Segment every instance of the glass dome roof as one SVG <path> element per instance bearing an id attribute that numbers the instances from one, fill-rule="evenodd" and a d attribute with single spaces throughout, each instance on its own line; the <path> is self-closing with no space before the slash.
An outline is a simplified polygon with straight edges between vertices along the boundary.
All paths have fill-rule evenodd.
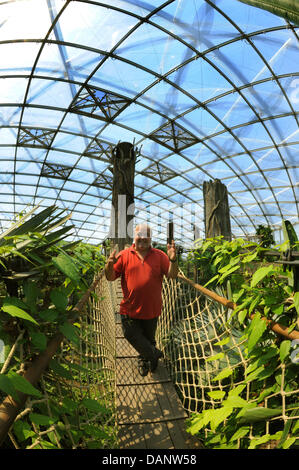
<path id="1" fill-rule="evenodd" d="M 175 239 L 187 246 L 191 244 L 194 236 L 192 227 L 197 226 L 199 236 L 204 236 L 202 187 L 204 181 L 219 179 L 228 189 L 233 236 L 254 235 L 258 224 L 269 225 L 278 230 L 276 238 L 279 243 L 281 219 L 290 219 L 298 233 L 299 89 L 299 32 L 297 26 L 271 13 L 234 0 L 111 0 L 107 1 L 67 0 L 0 0 L 0 163 L 1 167 L 0 216 L 2 229 L 9 225 L 14 215 L 32 205 L 48 206 L 54 204 L 71 212 L 75 238 L 98 244 L 109 234 L 112 174 L 109 168 L 111 151 L 119 141 L 132 142 L 138 151 L 135 181 L 136 219 L 150 221 L 154 230 L 153 239 L 164 242 L 166 224 L 171 216 L 175 224 Z"/>

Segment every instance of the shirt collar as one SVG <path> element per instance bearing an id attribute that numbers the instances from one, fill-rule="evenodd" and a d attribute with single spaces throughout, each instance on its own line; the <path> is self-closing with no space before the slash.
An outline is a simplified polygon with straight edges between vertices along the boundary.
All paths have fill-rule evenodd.
<path id="1" fill-rule="evenodd" d="M 133 252 L 137 254 L 136 248 L 135 247 L 135 243 L 133 243 L 130 248 L 130 251 Z M 147 254 L 148 255 L 152 250 L 152 246 L 150 246 L 148 251 Z"/>

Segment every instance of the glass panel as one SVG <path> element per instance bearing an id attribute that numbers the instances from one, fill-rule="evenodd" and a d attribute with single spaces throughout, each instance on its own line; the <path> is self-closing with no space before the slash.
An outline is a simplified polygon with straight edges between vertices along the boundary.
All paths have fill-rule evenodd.
<path id="1" fill-rule="evenodd" d="M 198 138 L 206 137 L 208 135 L 224 129 L 217 119 L 209 112 L 202 108 L 199 108 L 184 115 L 183 117 L 178 119 L 177 122 L 179 123 L 191 132 Z"/>
<path id="2" fill-rule="evenodd" d="M 26 2 L 20 1 L 1 3 L 0 8 L 1 25 L 0 32 L 0 41 L 12 39 L 27 39 L 44 37 L 48 31 L 51 25 L 49 13 L 46 0 L 27 0 Z M 35 21 L 37 17 L 39 21 Z"/>
<path id="3" fill-rule="evenodd" d="M 101 6 L 80 2 L 71 2 L 60 18 L 59 22 L 59 26 L 63 33 L 63 38 L 65 42 L 75 43 L 99 49 L 108 51 L 115 46 L 122 37 L 136 24 L 137 20 L 133 17 L 108 8 L 100 7 Z"/>
<path id="4" fill-rule="evenodd" d="M 296 121 L 293 116 L 285 116 L 287 117 L 282 117 L 275 119 L 269 120 L 267 123 L 267 127 L 273 138 L 276 143 L 282 143 L 292 138 L 292 136 L 298 133 L 298 125 Z"/>
<path id="5" fill-rule="evenodd" d="M 263 30 L 266 25 L 270 27 L 274 25 L 279 26 L 284 24 L 284 19 L 274 15 L 267 11 L 259 8 L 254 8 L 245 4 L 241 2 L 238 3 L 238 7 L 236 8 L 235 0 L 219 0 L 218 5 L 225 14 L 235 23 L 242 29 L 249 33 L 249 32 L 259 30 Z"/>
<path id="6" fill-rule="evenodd" d="M 148 24 L 142 24 L 116 49 L 116 54 L 138 64 L 144 65 L 146 62 L 146 67 L 161 75 L 169 71 L 191 56 L 196 53 L 189 49 L 186 55 L 186 47 L 181 43 L 157 28 L 155 28 Z"/>
<path id="7" fill-rule="evenodd" d="M 47 43 L 43 49 L 38 61 L 35 74 L 67 79 L 66 78 L 83 83 L 87 79 L 94 69 L 97 66 L 104 56 L 98 53 L 85 48 L 66 46 L 61 46 L 51 43 Z"/>
<path id="8" fill-rule="evenodd" d="M 257 47 L 261 50 L 264 57 L 275 74 L 289 73 L 298 71 L 297 67 L 298 53 L 298 42 L 291 30 L 282 30 L 278 31 L 272 31 L 255 36 L 254 41 Z M 266 70 L 259 78 L 264 78 L 268 73 Z"/>
<path id="9" fill-rule="evenodd" d="M 65 116 L 61 125 L 61 129 L 70 131 L 78 133 L 82 135 L 87 135 L 93 137 L 98 134 L 99 131 L 105 126 L 104 122 L 94 118 L 81 115 L 70 112 Z"/>
<path id="10" fill-rule="evenodd" d="M 41 165 L 37 163 L 19 162 L 17 162 L 16 165 L 15 169 L 16 173 L 22 173 L 22 172 L 33 175 L 39 175 L 39 174 L 41 170 Z M 19 176 L 19 181 L 23 180 L 22 179 L 21 175 L 17 175 Z M 10 163 L 14 164 L 14 162 L 12 162 Z"/>
<path id="11" fill-rule="evenodd" d="M 213 113 L 228 127 L 232 127 L 242 123 L 245 123 L 257 118 L 255 112 L 248 105 L 241 95 L 236 93 L 232 93 L 209 103 L 207 107 Z M 215 132 L 221 130 L 222 128 L 221 124 L 217 124 L 219 125 L 215 128 Z"/>
<path id="12" fill-rule="evenodd" d="M 8 177 L 8 174 L 6 176 L 5 173 L 12 173 L 14 172 L 14 161 L 13 161 L 6 160 L 1 162 L 1 178 L 2 180 Z M 8 178 L 11 179 L 11 177 Z"/>
<path id="13" fill-rule="evenodd" d="M 187 89 L 190 94 L 197 100 L 204 102 L 212 99 L 230 90 L 231 86 L 225 77 L 204 57 L 200 57 L 195 60 L 193 60 L 178 70 L 169 75 L 168 77 L 172 82 L 180 84 L 181 87 Z"/>
<path id="14" fill-rule="evenodd" d="M 151 88 L 142 95 L 139 99 L 140 102 L 152 108 L 156 108 L 156 109 L 170 118 L 175 117 L 179 114 L 182 113 L 190 108 L 195 106 L 195 102 L 182 92 L 172 87 L 170 83 L 164 82 L 160 82 Z"/>
<path id="15" fill-rule="evenodd" d="M 36 79 L 33 79 L 30 84 L 29 92 L 27 100 L 27 103 L 33 104 L 44 105 L 51 107 L 66 108 L 70 105 L 73 97 L 71 87 L 69 83 L 52 80 L 48 80 L 44 79 L 40 80 Z"/>
<path id="16" fill-rule="evenodd" d="M 264 82 L 242 90 L 242 93 L 247 99 L 251 104 L 258 115 L 262 118 L 269 116 L 273 116 L 273 114 L 280 114 L 290 112 L 290 108 L 280 88 L 275 80 L 271 79 Z"/>
<path id="17" fill-rule="evenodd" d="M 234 36 L 236 32 L 230 23 L 211 6 L 202 0 L 198 0 L 194 2 L 187 1 L 183 2 L 174 2 L 167 6 L 163 10 L 163 14 L 159 13 L 152 18 L 156 23 L 175 34 L 201 51 L 209 48 L 216 44 L 226 41 Z"/>
<path id="18" fill-rule="evenodd" d="M 23 125 L 27 126 L 40 128 L 41 127 L 46 127 L 46 128 L 58 126 L 61 121 L 63 117 L 63 112 L 51 109 L 45 108 L 46 109 L 41 108 L 25 107 L 22 122 Z"/>
<path id="19" fill-rule="evenodd" d="M 27 79 L 21 78 L 1 78 L 0 95 L 0 103 L 16 103 L 23 102 L 27 86 Z"/>
<path id="20" fill-rule="evenodd" d="M 0 76 L 12 75 L 19 74 L 25 75 L 30 75 L 37 54 L 40 48 L 40 44 L 36 44 L 32 42 L 24 43 L 4 43 L 0 44 L 0 51 L 1 61 Z M 1 6 L 0 8 L 0 15 L 1 13 Z"/>
<path id="21" fill-rule="evenodd" d="M 157 128 L 161 126 L 167 120 L 160 116 L 144 107 L 138 105 L 133 103 L 120 114 L 115 120 L 116 124 L 118 122 L 129 127 L 133 127 L 138 128 L 142 124 L 142 132 L 145 134 L 154 132 Z"/>
<path id="22" fill-rule="evenodd" d="M 119 141 L 125 141 L 133 143 L 137 136 L 139 131 L 142 132 L 142 123 L 139 123 L 139 129 L 136 129 L 136 132 L 130 131 L 119 126 L 113 124 L 109 124 L 107 127 L 102 130 L 100 135 L 102 139 L 117 143 Z"/>
<path id="23" fill-rule="evenodd" d="M 246 126 L 234 129 L 234 133 L 240 141 L 241 145 L 242 145 L 248 149 L 270 145 L 273 143 L 271 137 L 267 131 L 267 127 L 261 123 L 257 122 L 250 125 L 246 125 Z M 266 125 L 269 126 L 269 120 Z"/>
<path id="24" fill-rule="evenodd" d="M 1 127 L 0 130 L 0 139 L 1 145 L 7 144 L 6 145 L 12 144 L 11 145 L 15 144 L 17 134 L 16 130 L 9 128 Z"/>
<path id="25" fill-rule="evenodd" d="M 100 87 L 109 89 L 113 92 L 119 93 L 129 97 L 134 97 L 135 95 L 143 90 L 152 83 L 155 79 L 154 75 L 131 64 L 113 58 L 108 58 L 93 75 L 89 80 L 89 84 Z"/>
<path id="26" fill-rule="evenodd" d="M 69 167 L 73 167 L 78 159 L 78 156 L 70 153 L 64 153 L 63 151 L 55 150 L 50 150 L 47 157 L 47 163 L 52 163 L 56 164 L 65 165 Z"/>
<path id="27" fill-rule="evenodd" d="M 80 136 L 76 136 L 71 134 L 67 134 L 62 132 L 59 132 L 56 136 L 54 140 L 52 145 L 56 148 L 58 148 L 62 151 L 63 149 L 67 151 L 68 152 L 75 152 L 79 154 L 84 151 L 86 147 L 86 143 L 84 139 Z M 76 159 L 75 155 L 71 158 Z"/>

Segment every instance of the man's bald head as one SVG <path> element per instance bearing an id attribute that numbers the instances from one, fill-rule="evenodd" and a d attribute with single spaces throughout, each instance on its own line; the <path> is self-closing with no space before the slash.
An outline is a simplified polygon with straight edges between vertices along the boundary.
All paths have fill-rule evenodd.
<path id="1" fill-rule="evenodd" d="M 148 224 L 142 223 L 144 224 L 138 224 L 135 228 L 135 232 L 134 230 L 135 237 L 137 236 L 140 238 L 151 238 L 151 228 Z"/>
<path id="2" fill-rule="evenodd" d="M 140 224 L 136 226 L 134 234 L 134 238 L 135 248 L 137 251 L 143 255 L 147 253 L 151 246 L 151 229 L 149 225 L 144 223 L 145 224 Z"/>

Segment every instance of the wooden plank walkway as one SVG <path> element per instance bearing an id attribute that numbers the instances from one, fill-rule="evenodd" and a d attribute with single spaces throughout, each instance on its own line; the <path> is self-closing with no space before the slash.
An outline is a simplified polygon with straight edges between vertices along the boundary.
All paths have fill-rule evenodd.
<path id="1" fill-rule="evenodd" d="M 119 445 L 121 449 L 194 449 L 202 447 L 198 440 L 185 431 L 185 421 L 188 415 L 179 398 L 162 359 L 159 362 L 158 368 L 154 373 L 150 373 L 145 377 L 141 377 L 137 370 L 137 360 L 138 354 L 123 336 L 119 313 L 116 317 L 116 351 L 117 413 Z"/>

